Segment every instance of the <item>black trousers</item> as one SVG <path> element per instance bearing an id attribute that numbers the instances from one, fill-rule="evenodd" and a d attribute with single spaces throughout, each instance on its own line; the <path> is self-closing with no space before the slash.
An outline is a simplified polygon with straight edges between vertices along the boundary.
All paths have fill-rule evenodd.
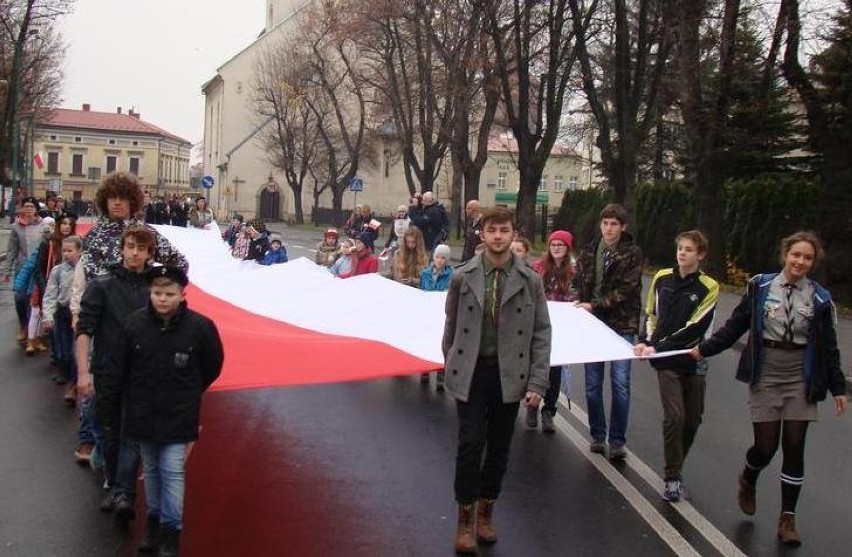
<path id="1" fill-rule="evenodd" d="M 480 498 L 496 499 L 499 495 L 503 477 L 507 468 L 509 450 L 520 403 L 503 404 L 498 363 L 479 360 L 476 366 L 467 402 L 457 401 L 459 436 L 454 486 L 456 501 L 462 505 L 471 504 Z"/>

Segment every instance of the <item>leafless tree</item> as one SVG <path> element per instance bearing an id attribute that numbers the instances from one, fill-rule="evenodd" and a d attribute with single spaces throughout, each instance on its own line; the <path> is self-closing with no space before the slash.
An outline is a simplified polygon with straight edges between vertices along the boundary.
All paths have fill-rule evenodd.
<path id="1" fill-rule="evenodd" d="M 487 23 L 494 50 L 494 67 L 499 77 L 505 121 L 518 144 L 518 165 L 520 180 L 516 210 L 519 232 L 531 238 L 535 230 L 535 206 L 537 190 L 545 166 L 559 133 L 561 120 L 576 58 L 575 37 L 566 0 L 545 0 L 533 2 L 522 0 L 485 0 Z M 588 25 L 588 19 L 582 25 Z"/>
<path id="2" fill-rule="evenodd" d="M 669 66 L 674 38 L 671 32 L 673 0 L 569 0 L 579 64 L 588 107 L 597 122 L 597 145 L 600 150 L 602 171 L 613 191 L 613 200 L 632 210 L 641 149 L 653 126 L 660 121 L 660 115 L 669 109 L 671 99 L 660 99 L 663 81 Z M 591 16 L 594 24 L 589 28 L 584 24 Z"/>
<path id="3" fill-rule="evenodd" d="M 736 54 L 735 41 L 740 19 L 741 0 L 691 0 L 687 2 L 674 2 L 673 11 L 676 23 L 676 50 L 678 105 L 684 126 L 686 145 L 688 179 L 693 183 L 698 212 L 698 225 L 708 236 L 711 246 L 725 246 L 723 215 L 724 208 L 721 192 L 724 179 L 720 162 L 723 134 L 731 101 L 730 88 L 731 71 Z M 724 277 L 724 249 L 713 249 L 708 256 L 705 269 L 715 277 Z M 710 25 L 709 21 L 721 21 L 712 46 L 713 52 L 708 54 L 703 38 L 703 30 Z M 713 87 L 709 88 L 705 76 L 708 59 L 715 65 L 718 76 Z"/>
<path id="4" fill-rule="evenodd" d="M 24 1 L 0 0 L 0 105 L 2 109 L 2 124 L 0 128 L 0 182 L 7 186 L 14 178 L 8 174 L 15 141 L 20 148 L 20 133 L 15 123 L 23 118 L 39 118 L 60 101 L 63 77 L 62 64 L 65 52 L 65 46 L 55 25 L 57 17 L 68 13 L 72 6 L 71 0 L 28 0 Z M 24 162 L 21 149 L 17 149 L 21 166 Z"/>
<path id="5" fill-rule="evenodd" d="M 291 57 L 292 41 L 283 41 L 279 46 L 270 49 L 261 56 L 255 69 L 253 98 L 259 123 L 267 123 L 258 138 L 272 166 L 282 172 L 294 196 L 296 222 L 300 224 L 304 222 L 302 195 L 311 166 L 317 162 L 317 153 L 320 147 L 319 129 L 326 114 L 320 111 L 312 110 L 305 101 L 304 96 L 293 84 L 299 84 L 305 69 L 298 58 Z"/>

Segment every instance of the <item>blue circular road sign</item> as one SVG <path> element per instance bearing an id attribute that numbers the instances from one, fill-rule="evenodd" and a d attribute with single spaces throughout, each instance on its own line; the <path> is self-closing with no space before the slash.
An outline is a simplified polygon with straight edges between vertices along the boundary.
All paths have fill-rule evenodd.
<path id="1" fill-rule="evenodd" d="M 207 175 L 202 178 L 201 183 L 202 181 L 202 187 L 206 189 L 211 189 L 214 185 L 214 179 L 211 175 Z"/>

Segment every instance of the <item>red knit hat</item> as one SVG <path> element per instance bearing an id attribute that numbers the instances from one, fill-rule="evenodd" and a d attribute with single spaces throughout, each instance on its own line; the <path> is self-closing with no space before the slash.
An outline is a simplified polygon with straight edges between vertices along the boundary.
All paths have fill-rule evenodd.
<path id="1" fill-rule="evenodd" d="M 557 230 L 552 232 L 548 238 L 548 245 L 554 241 L 560 241 L 566 244 L 567 248 L 573 252 L 573 236 L 570 232 L 563 230 Z"/>

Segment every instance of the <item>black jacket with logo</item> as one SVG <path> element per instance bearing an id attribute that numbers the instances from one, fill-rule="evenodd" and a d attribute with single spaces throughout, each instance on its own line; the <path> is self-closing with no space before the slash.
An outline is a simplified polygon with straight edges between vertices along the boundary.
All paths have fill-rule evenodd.
<path id="1" fill-rule="evenodd" d="M 712 323 L 719 294 L 719 286 L 716 281 L 699 270 L 682 278 L 676 267 L 661 270 L 654 276 L 648 294 L 646 305 L 646 325 L 639 341 L 654 347 L 659 352 L 691 348 L 703 341 Z M 650 359 L 651 367 L 691 374 L 696 372 L 696 362 L 688 353 L 664 358 Z"/>
<path id="2" fill-rule="evenodd" d="M 121 335 L 121 342 L 116 352 L 116 374 L 105 385 L 99 394 L 98 412 L 105 429 L 112 427 L 119 407 L 123 408 L 123 434 L 134 440 L 158 443 L 188 442 L 197 439 L 201 396 L 220 374 L 224 358 L 222 343 L 217 329 L 212 320 L 187 308 L 184 302 L 176 314 L 166 322 L 157 314 L 151 305 L 135 312 L 126 320 Z"/>

